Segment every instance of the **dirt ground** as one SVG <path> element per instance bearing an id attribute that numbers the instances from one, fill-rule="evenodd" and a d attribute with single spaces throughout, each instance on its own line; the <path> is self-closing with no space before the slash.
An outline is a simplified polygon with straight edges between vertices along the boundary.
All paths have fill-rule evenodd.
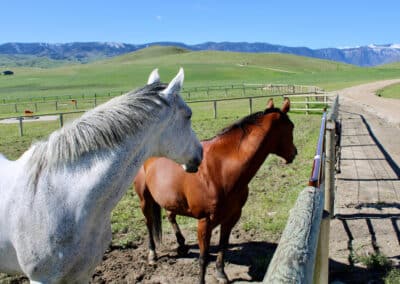
<path id="1" fill-rule="evenodd" d="M 146 262 L 147 254 L 147 242 L 134 244 L 129 248 L 112 248 L 106 252 L 102 263 L 98 266 L 92 279 L 92 283 L 197 283 L 199 271 L 196 232 L 190 231 L 183 231 L 190 249 L 186 257 L 177 256 L 175 236 L 169 234 L 163 235 L 163 245 L 157 249 L 158 257 L 157 265 L 148 266 Z M 330 255 L 331 279 L 347 283 L 381 283 L 383 272 L 368 269 L 363 265 L 352 263 L 353 254 L 379 250 L 397 264 L 400 257 L 400 236 L 398 222 L 400 215 L 396 218 L 379 219 L 367 218 L 357 218 L 349 220 L 334 220 L 331 225 L 331 238 Z M 373 133 L 374 141 L 388 155 L 383 158 L 391 161 L 392 171 L 400 162 L 400 100 L 378 98 L 373 93 L 378 89 L 400 81 L 391 80 L 362 85 L 339 91 L 340 96 L 341 114 L 348 137 L 344 142 L 349 143 L 356 142 L 360 144 L 373 142 L 364 140 L 368 130 Z M 254 234 L 235 228 L 230 239 L 230 246 L 226 256 L 226 272 L 230 281 L 251 282 L 258 282 L 262 280 L 271 256 L 277 245 L 275 241 L 268 242 Z M 345 215 L 368 213 L 367 217 L 376 211 L 380 213 L 397 214 L 400 191 L 400 187 L 394 189 L 393 196 L 370 198 L 367 191 L 366 200 L 362 200 L 363 193 L 360 189 L 365 181 L 358 176 L 356 180 L 357 190 L 344 191 L 337 207 L 337 213 Z M 211 260 L 207 270 L 206 283 L 218 283 L 215 277 L 215 259 L 218 230 L 213 232 L 211 252 Z M 342 173 L 356 172 L 351 157 L 345 156 L 342 166 Z M 381 158 L 366 156 L 360 161 L 377 160 L 383 162 Z M 399 180 L 399 171 L 390 181 L 394 184 Z M 350 176 L 338 176 L 347 182 L 354 179 Z M 364 120 L 369 128 L 363 130 L 359 126 Z M 379 184 L 381 178 L 375 176 L 372 182 Z M 381 208 L 377 208 L 374 204 L 382 204 Z M 390 208 L 384 207 L 385 204 L 392 204 Z M 343 189 L 350 186 L 341 184 Z M 17 283 L 25 282 L 22 278 Z M 346 124 L 345 120 L 353 122 Z M 355 136 L 358 140 L 352 140 Z"/>
<path id="2" fill-rule="evenodd" d="M 196 232 L 187 232 L 183 232 L 190 248 L 187 256 L 178 256 L 175 249 L 177 245 L 174 236 L 170 235 L 164 235 L 162 246 L 157 249 L 158 258 L 156 266 L 149 266 L 146 261 L 147 255 L 147 246 L 146 242 L 136 247 L 125 249 L 114 249 L 106 253 L 102 263 L 97 269 L 92 279 L 92 283 L 177 283 L 190 284 L 198 282 L 199 268 L 198 259 L 199 253 L 196 236 Z M 230 281 L 241 281 L 245 282 L 258 281 L 262 281 L 266 268 L 267 263 L 264 258 L 271 256 L 277 245 L 261 240 L 253 234 L 248 232 L 243 232 L 238 229 L 234 229 L 231 236 L 231 244 L 225 258 L 226 262 L 225 270 Z M 215 277 L 215 266 L 217 243 L 219 233 L 218 229 L 213 232 L 210 262 L 207 270 L 206 283 L 219 283 Z"/>

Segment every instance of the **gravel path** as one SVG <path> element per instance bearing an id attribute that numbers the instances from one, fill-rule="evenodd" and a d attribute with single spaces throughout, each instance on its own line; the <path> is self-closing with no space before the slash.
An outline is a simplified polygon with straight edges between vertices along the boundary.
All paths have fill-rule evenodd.
<path id="1" fill-rule="evenodd" d="M 360 259 L 372 259 L 371 255 L 385 255 L 391 261 L 394 266 L 398 266 L 400 259 L 400 164 L 400 100 L 386 99 L 375 96 L 377 90 L 391 84 L 400 82 L 400 80 L 387 80 L 353 87 L 339 91 L 340 100 L 339 115 L 342 122 L 341 163 L 341 171 L 336 177 L 336 186 L 335 213 L 338 217 L 331 222 L 330 245 L 330 261 L 331 280 L 340 280 L 346 283 L 381 283 L 385 270 L 367 268 L 365 262 Z"/>

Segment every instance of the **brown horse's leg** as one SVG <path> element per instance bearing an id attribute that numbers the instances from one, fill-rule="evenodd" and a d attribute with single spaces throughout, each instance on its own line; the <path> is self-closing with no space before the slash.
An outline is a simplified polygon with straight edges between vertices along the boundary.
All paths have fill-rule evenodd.
<path id="1" fill-rule="evenodd" d="M 170 211 L 166 211 L 167 217 L 172 226 L 173 229 L 178 243 L 178 246 L 177 251 L 178 255 L 183 256 L 187 254 L 189 248 L 186 244 L 185 246 L 185 239 L 182 233 L 181 232 L 179 227 L 176 221 L 176 214 Z"/>
<path id="2" fill-rule="evenodd" d="M 198 221 L 198 238 L 200 253 L 199 258 L 200 270 L 199 283 L 204 284 L 205 282 L 205 274 L 208 261 L 209 248 L 211 235 L 211 230 L 212 230 L 210 222 L 207 218 L 203 218 Z"/>
<path id="3" fill-rule="evenodd" d="M 216 263 L 217 274 L 217 278 L 220 282 L 224 283 L 228 283 L 229 281 L 226 274 L 224 270 L 224 258 L 225 252 L 228 246 L 230 234 L 231 234 L 232 229 L 241 216 L 241 210 L 238 210 L 240 211 L 231 218 L 225 222 L 221 224 L 220 235 L 219 248 Z"/>
<path id="4" fill-rule="evenodd" d="M 145 190 L 143 198 L 141 201 L 141 205 L 142 211 L 145 217 L 145 220 L 148 232 L 148 246 L 149 250 L 148 257 L 148 265 L 154 265 L 157 259 L 156 248 L 154 237 L 156 237 L 158 243 L 159 241 L 161 232 L 159 227 L 161 225 L 156 223 L 160 222 L 160 213 L 160 207 L 155 202 L 149 192 Z M 153 235 L 156 234 L 156 236 Z"/>

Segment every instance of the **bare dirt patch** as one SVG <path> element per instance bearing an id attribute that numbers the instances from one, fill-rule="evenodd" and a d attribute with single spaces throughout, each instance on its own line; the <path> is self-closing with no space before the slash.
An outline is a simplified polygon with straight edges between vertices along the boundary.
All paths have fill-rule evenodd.
<path id="1" fill-rule="evenodd" d="M 101 264 L 97 267 L 94 275 L 92 279 L 92 283 L 185 283 L 190 284 L 198 282 L 199 268 L 198 260 L 199 252 L 196 239 L 196 232 L 184 232 L 184 236 L 188 239 L 187 243 L 190 249 L 186 256 L 178 256 L 175 249 L 177 248 L 175 237 L 170 234 L 164 235 L 162 245 L 157 249 L 158 259 L 156 265 L 150 267 L 147 263 L 147 244 L 144 242 L 130 248 L 113 248 L 106 253 Z M 231 236 L 231 244 L 226 254 L 225 270 L 230 281 L 243 281 L 247 282 L 258 281 L 262 281 L 264 275 L 271 256 L 276 247 L 276 244 L 266 242 L 258 238 L 253 233 L 243 231 L 235 228 Z M 218 232 L 217 228 L 213 234 L 212 244 L 210 253 L 210 262 L 207 270 L 206 283 L 219 283 L 215 277 L 215 264 L 217 248 Z"/>

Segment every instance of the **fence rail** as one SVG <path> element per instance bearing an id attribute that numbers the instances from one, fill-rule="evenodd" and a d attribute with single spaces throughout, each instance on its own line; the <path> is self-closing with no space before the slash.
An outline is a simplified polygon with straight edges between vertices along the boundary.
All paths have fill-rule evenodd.
<path id="1" fill-rule="evenodd" d="M 212 103 L 213 117 L 218 119 L 218 107 L 221 103 L 229 101 L 235 101 L 248 100 L 248 105 L 249 113 L 253 113 L 253 104 L 254 100 L 262 98 L 280 97 L 281 98 L 288 97 L 291 99 L 291 103 L 301 107 L 291 108 L 291 111 L 299 111 L 308 114 L 312 112 L 322 112 L 328 106 L 332 104 L 332 97 L 334 94 L 325 93 L 319 94 L 285 94 L 265 95 L 234 98 L 211 99 L 187 101 L 188 104 Z M 16 119 L 19 123 L 19 130 L 20 136 L 24 136 L 24 121 L 28 119 L 31 121 L 32 117 L 53 116 L 58 116 L 59 124 L 61 128 L 64 123 L 64 115 L 73 114 L 77 114 L 85 112 L 87 110 L 75 110 L 73 111 L 56 112 L 39 114 L 30 113 L 29 115 L 9 116 L 0 118 L 1 119 Z M 308 100 L 303 101 L 305 97 Z M 298 101 L 299 98 L 302 101 Z"/>
<path id="2" fill-rule="evenodd" d="M 329 275 L 329 235 L 330 219 L 333 215 L 335 154 L 335 120 L 337 119 L 338 103 L 337 95 L 328 114 L 322 114 L 320 133 L 316 149 L 316 153 L 313 163 L 312 171 L 308 186 L 300 193 L 294 207 L 290 210 L 290 215 L 278 246 L 270 263 L 266 274 L 262 283 L 328 283 Z"/>
<path id="3" fill-rule="evenodd" d="M 108 100 L 125 92 L 108 92 L 108 93 L 88 95 L 87 94 L 77 95 L 41 96 L 26 98 L 21 97 L 17 98 L 4 98 L 0 99 L 0 114 L 6 114 L 19 113 L 25 110 L 36 112 L 44 112 L 49 111 L 86 109 L 94 107 L 98 104 Z M 232 98 L 254 96 L 260 95 L 289 94 L 314 93 L 315 94 L 322 91 L 318 87 L 312 86 L 273 84 L 248 84 L 244 83 L 242 84 L 219 85 L 213 86 L 204 86 L 184 88 L 181 92 L 182 97 L 187 101 L 192 101 L 216 98 Z"/>

